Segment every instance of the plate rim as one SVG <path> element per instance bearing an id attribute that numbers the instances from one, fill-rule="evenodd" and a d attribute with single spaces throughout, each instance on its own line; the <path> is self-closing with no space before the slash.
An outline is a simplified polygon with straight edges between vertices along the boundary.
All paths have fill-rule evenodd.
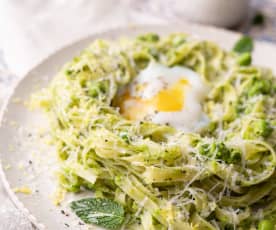
<path id="1" fill-rule="evenodd" d="M 181 28 L 189 26 L 194 28 L 196 30 L 211 30 L 214 32 L 221 32 L 228 36 L 231 35 L 240 36 L 243 34 L 238 32 L 232 31 L 222 28 L 199 24 L 185 21 L 180 23 L 166 23 L 144 24 L 121 25 L 119 26 L 111 26 L 106 29 L 102 29 L 95 32 L 89 33 L 88 35 L 78 38 L 73 41 L 67 43 L 49 53 L 48 55 L 41 59 L 26 72 L 21 76 L 18 77 L 13 84 L 12 88 L 8 94 L 4 99 L 2 106 L 0 110 L 0 127 L 2 127 L 4 115 L 7 108 L 10 102 L 12 97 L 22 81 L 33 72 L 42 65 L 60 52 L 86 40 L 91 39 L 91 42 L 99 37 L 103 35 L 107 36 L 121 31 L 136 30 L 134 29 L 142 30 L 148 28 L 158 28 L 160 29 L 172 26 L 174 28 L 178 27 L 181 32 Z M 0 159 L 0 179 L 8 198 L 13 204 L 31 223 L 34 226 L 39 230 L 43 230 L 47 229 L 43 222 L 37 220 L 34 214 L 25 207 L 23 203 L 12 189 L 8 180 L 6 176 L 5 171 L 3 167 L 3 163 Z M 270 42 L 256 40 L 254 41 L 260 45 L 266 45 L 276 48 L 276 45 Z"/>

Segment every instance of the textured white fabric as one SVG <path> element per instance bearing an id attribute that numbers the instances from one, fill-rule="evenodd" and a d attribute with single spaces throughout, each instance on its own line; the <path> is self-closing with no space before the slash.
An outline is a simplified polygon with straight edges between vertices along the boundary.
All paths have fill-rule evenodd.
<path id="1" fill-rule="evenodd" d="M 5 19 L 0 21 L 0 40 L 7 63 L 13 72 L 20 75 L 24 73 L 32 66 L 56 49 L 93 32 L 106 29 L 114 26 L 133 23 L 159 23 L 165 21 L 162 18 L 154 17 L 140 11 L 139 6 L 144 1 L 136 1 L 116 0 L 49 0 L 45 1 L 29 0 L 2 0 L 0 3 L 0 16 Z"/>
<path id="2" fill-rule="evenodd" d="M 89 34 L 115 26 L 139 23 L 165 23 L 168 19 L 180 22 L 183 18 L 181 13 L 175 14 L 171 9 L 176 7 L 173 3 L 180 0 L 69 0 L 0 0 L 0 106 L 3 99 L 12 86 L 15 78 L 15 74 L 18 76 L 22 75 L 42 59 L 60 47 Z M 250 26 L 250 18 L 244 23 L 240 30 L 248 33 L 258 38 L 272 41 L 276 40 L 276 0 L 252 0 L 252 6 L 251 10 L 253 13 L 256 7 L 264 12 L 267 18 L 267 24 L 264 28 Z M 26 230 L 33 229 L 31 225 L 13 205 L 8 199 L 0 184 L 0 230 Z"/>

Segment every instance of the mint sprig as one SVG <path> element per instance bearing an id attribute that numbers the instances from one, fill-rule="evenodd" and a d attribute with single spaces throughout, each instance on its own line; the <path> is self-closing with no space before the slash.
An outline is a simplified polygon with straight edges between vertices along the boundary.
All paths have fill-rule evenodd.
<path id="1" fill-rule="evenodd" d="M 233 51 L 238 54 L 237 59 L 237 63 L 241 66 L 246 66 L 250 65 L 252 60 L 251 53 L 252 52 L 254 48 L 254 44 L 252 38 L 248 36 L 243 36 L 236 42 L 233 48 Z"/>
<path id="2" fill-rule="evenodd" d="M 107 229 L 116 229 L 121 226 L 124 220 L 124 208 L 119 204 L 109 199 L 101 198 L 85 198 L 80 200 L 72 202 L 70 206 L 73 212 L 75 212 L 78 217 L 84 222 L 88 224 L 94 224 L 103 227 Z"/>

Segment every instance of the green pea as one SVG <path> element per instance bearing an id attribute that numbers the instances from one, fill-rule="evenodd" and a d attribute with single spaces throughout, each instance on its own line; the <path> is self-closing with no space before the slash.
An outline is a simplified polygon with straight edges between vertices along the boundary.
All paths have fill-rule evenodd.
<path id="1" fill-rule="evenodd" d="M 268 220 L 263 220 L 259 222 L 258 226 L 258 230 L 274 230 L 274 223 L 273 225 L 272 221 Z"/>
<path id="2" fill-rule="evenodd" d="M 238 58 L 237 61 L 239 65 L 243 66 L 247 66 L 251 64 L 251 59 L 252 61 L 251 54 L 246 52 L 246 53 L 241 54 Z"/>
<path id="3" fill-rule="evenodd" d="M 72 70 L 68 69 L 66 71 L 65 69 L 65 73 L 68 77 L 69 76 L 74 72 Z"/>

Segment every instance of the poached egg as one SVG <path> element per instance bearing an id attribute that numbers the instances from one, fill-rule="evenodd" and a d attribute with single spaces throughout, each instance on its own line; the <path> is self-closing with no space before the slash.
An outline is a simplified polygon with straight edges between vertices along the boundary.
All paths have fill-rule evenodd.
<path id="1" fill-rule="evenodd" d="M 121 114 L 126 118 L 132 120 L 147 120 L 158 124 L 169 125 L 183 131 L 191 132 L 197 130 L 208 122 L 208 118 L 204 113 L 201 105 L 208 91 L 208 89 L 198 74 L 189 68 L 177 66 L 170 68 L 152 61 L 145 69 L 141 71 L 137 77 L 120 93 L 117 101 L 117 105 L 120 109 Z"/>

